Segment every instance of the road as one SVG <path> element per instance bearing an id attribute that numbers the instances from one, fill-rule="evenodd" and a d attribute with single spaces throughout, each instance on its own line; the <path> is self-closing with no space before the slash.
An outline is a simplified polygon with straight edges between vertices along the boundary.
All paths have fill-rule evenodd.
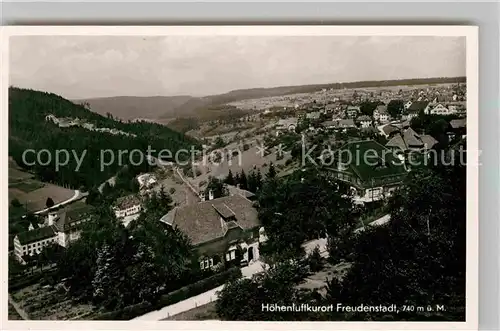
<path id="1" fill-rule="evenodd" d="M 217 292 L 221 290 L 224 285 L 218 287 L 198 295 L 169 306 L 164 307 L 160 310 L 153 311 L 133 319 L 135 320 L 150 321 L 158 321 L 183 312 L 212 302 L 217 300 Z M 255 274 L 262 272 L 266 266 L 266 264 L 260 261 L 256 261 L 248 266 L 241 268 L 243 278 L 250 278 Z M 320 246 L 320 251 L 322 255 L 327 254 L 326 247 L 326 239 L 319 239 L 308 242 L 303 245 L 307 253 L 310 253 L 316 246 Z"/>
<path id="2" fill-rule="evenodd" d="M 50 209 L 54 209 L 71 203 L 75 201 L 83 198 L 87 196 L 88 194 L 86 191 L 85 193 L 78 190 L 75 190 L 74 195 L 70 198 L 53 206 L 52 207 L 43 209 L 33 213 L 36 215 L 47 211 Z"/>
<path id="3" fill-rule="evenodd" d="M 197 192 L 188 180 L 184 178 L 184 176 L 180 173 L 180 169 L 176 167 L 174 169 L 174 175 L 178 177 L 184 184 L 185 199 L 185 203 L 186 205 L 193 204 L 197 203 L 201 201 L 200 197 Z"/>

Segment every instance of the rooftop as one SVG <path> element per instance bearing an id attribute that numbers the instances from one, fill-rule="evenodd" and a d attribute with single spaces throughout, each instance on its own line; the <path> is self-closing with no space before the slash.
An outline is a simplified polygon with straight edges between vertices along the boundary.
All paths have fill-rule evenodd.
<path id="1" fill-rule="evenodd" d="M 137 196 L 132 194 L 132 195 L 125 196 L 123 197 L 119 197 L 116 201 L 114 205 L 115 208 L 120 209 L 126 209 L 140 204 L 140 200 Z"/>
<path id="2" fill-rule="evenodd" d="M 369 182 L 373 180 L 391 176 L 405 175 L 406 171 L 401 161 L 387 148 L 373 140 L 364 140 L 366 141 L 349 142 L 341 148 L 339 154 L 341 161 L 347 165 L 346 171 L 354 174 L 363 182 Z"/>
<path id="3" fill-rule="evenodd" d="M 218 238 L 222 238 L 225 234 L 226 230 L 221 223 L 221 218 L 226 222 L 227 228 L 236 227 L 240 227 L 244 230 L 251 229 L 259 225 L 257 210 L 253 206 L 253 202 L 242 196 L 238 195 L 233 195 L 202 202 L 196 204 L 176 207 L 160 219 L 160 221 L 179 228 L 183 232 L 190 238 L 193 245 L 198 245 Z"/>
<path id="4" fill-rule="evenodd" d="M 57 232 L 57 228 L 54 226 L 49 226 L 45 227 L 35 228 L 34 230 L 23 232 L 18 234 L 18 238 L 21 244 L 24 245 L 43 240 L 51 238 L 55 236 Z"/>
<path id="5" fill-rule="evenodd" d="M 453 129 L 464 128 L 466 127 L 466 119 L 464 118 L 460 118 L 462 119 L 454 119 L 450 121 L 450 125 Z"/>
<path id="6" fill-rule="evenodd" d="M 428 101 L 413 101 L 408 109 L 408 112 L 419 112 L 425 110 L 429 103 Z"/>
<path id="7" fill-rule="evenodd" d="M 407 128 L 403 133 L 399 132 L 385 145 L 388 147 L 395 147 L 400 149 L 404 151 L 408 150 L 412 150 L 428 149 L 433 147 L 438 141 L 429 135 L 419 135 L 411 128 Z"/>

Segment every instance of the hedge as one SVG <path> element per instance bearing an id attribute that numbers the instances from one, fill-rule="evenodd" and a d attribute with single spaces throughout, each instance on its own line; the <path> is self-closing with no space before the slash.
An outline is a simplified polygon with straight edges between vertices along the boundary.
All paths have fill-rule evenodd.
<path id="1" fill-rule="evenodd" d="M 15 291 L 25 287 L 39 283 L 43 280 L 50 276 L 55 276 L 57 272 L 58 271 L 54 271 L 50 272 L 46 272 L 48 273 L 40 272 L 39 272 L 33 275 L 25 277 L 13 279 L 9 280 L 8 285 L 8 290 L 11 291 Z"/>
<path id="2" fill-rule="evenodd" d="M 104 313 L 92 319 L 96 320 L 129 320 L 147 313 L 154 310 L 158 310 L 162 308 L 176 303 L 213 289 L 224 284 L 231 279 L 240 278 L 242 275 L 240 268 L 235 267 L 196 282 L 169 293 L 161 296 L 156 304 L 152 304 L 148 302 L 144 302 L 126 307 L 120 310 Z"/>

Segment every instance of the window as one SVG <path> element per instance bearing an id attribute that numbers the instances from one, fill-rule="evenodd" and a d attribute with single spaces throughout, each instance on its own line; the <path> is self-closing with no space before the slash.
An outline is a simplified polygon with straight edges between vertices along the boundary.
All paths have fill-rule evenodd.
<path id="1" fill-rule="evenodd" d="M 210 263 L 209 264 L 211 268 L 213 265 L 213 260 L 211 257 L 209 261 Z"/>
<path id="2" fill-rule="evenodd" d="M 231 258 L 229 259 L 234 260 L 236 258 L 234 249 L 233 251 L 230 252 L 231 256 Z"/>
<path id="3" fill-rule="evenodd" d="M 200 269 L 202 269 L 203 271 L 204 267 L 204 263 L 202 260 L 200 263 Z"/>
<path id="4" fill-rule="evenodd" d="M 207 259 L 203 262 L 205 262 L 205 268 L 208 268 L 209 266 L 209 260 Z"/>
<path id="5" fill-rule="evenodd" d="M 230 253 L 226 253 L 226 261 L 230 261 Z"/>

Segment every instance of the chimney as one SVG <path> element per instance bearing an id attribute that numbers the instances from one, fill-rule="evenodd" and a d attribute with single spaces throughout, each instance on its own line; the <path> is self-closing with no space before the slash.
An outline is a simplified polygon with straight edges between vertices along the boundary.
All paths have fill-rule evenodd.
<path id="1" fill-rule="evenodd" d="M 213 200 L 214 198 L 213 190 L 209 190 L 209 196 L 208 200 Z"/>

